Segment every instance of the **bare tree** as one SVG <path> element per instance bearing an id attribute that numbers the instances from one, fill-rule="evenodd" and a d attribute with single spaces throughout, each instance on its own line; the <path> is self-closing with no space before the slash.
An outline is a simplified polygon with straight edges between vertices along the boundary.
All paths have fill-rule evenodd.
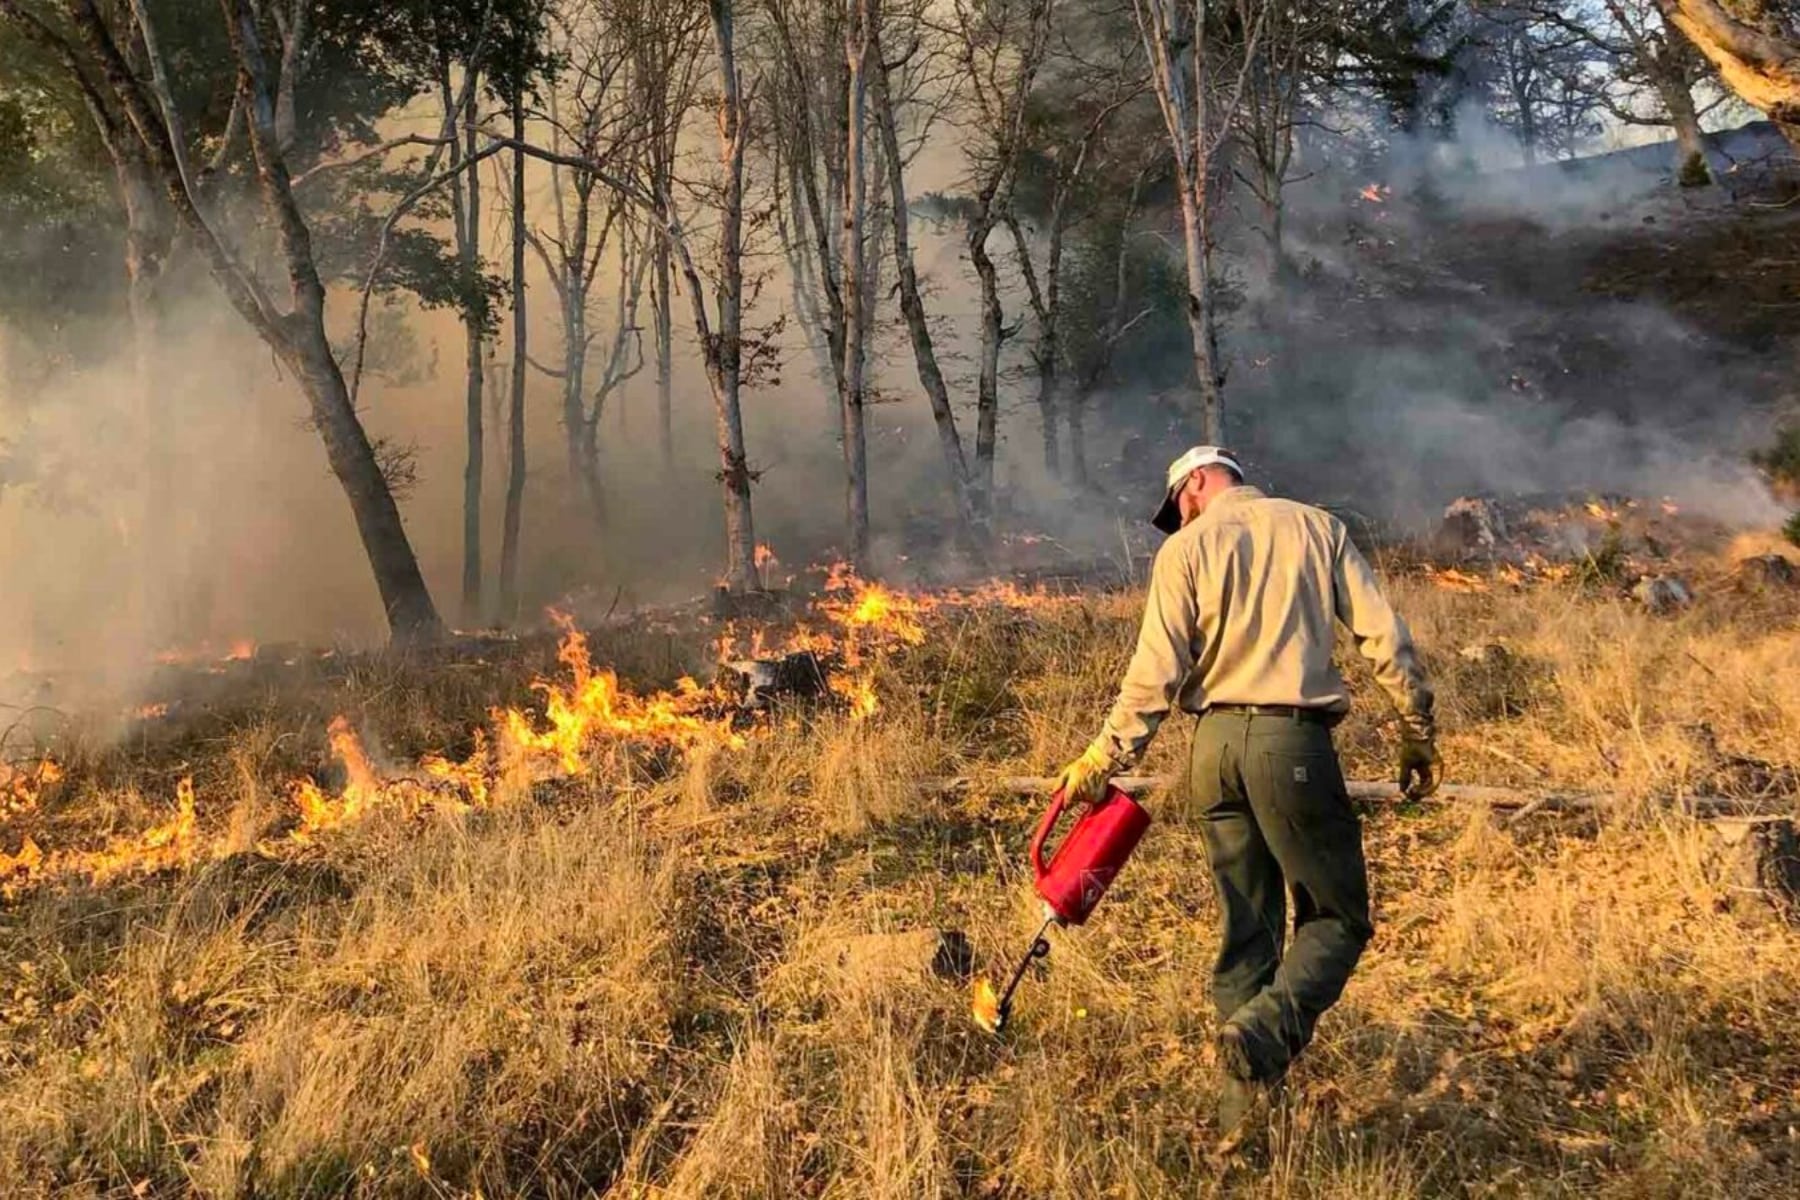
<path id="1" fill-rule="evenodd" d="M 465 625 L 482 620 L 482 500 L 485 465 L 483 408 L 485 375 L 483 362 L 493 316 L 488 289 L 482 285 L 482 189 L 480 171 L 463 167 L 480 152 L 479 115 L 482 73 L 480 31 L 470 38 L 465 27 L 453 23 L 437 28 L 437 91 L 445 125 L 450 134 L 447 190 L 450 198 L 452 234 L 462 293 L 458 308 L 464 335 L 464 426 L 465 454 L 462 503 L 462 558 L 460 582 L 460 614 Z"/>
<path id="2" fill-rule="evenodd" d="M 1065 409 L 1069 436 L 1068 478 L 1079 486 L 1087 483 L 1084 417 L 1089 400 L 1112 370 L 1116 352 L 1128 334 L 1154 311 L 1149 306 L 1134 306 L 1130 290 L 1130 262 L 1131 240 L 1155 157 L 1149 156 L 1131 175 L 1127 193 L 1107 222 L 1110 241 L 1111 285 L 1097 336 L 1090 340 L 1090 348 L 1077 375 Z"/>
<path id="3" fill-rule="evenodd" d="M 166 195 L 176 220 L 198 249 L 232 306 L 300 381 L 332 469 L 346 493 L 395 638 L 405 640 L 435 635 L 442 627 L 372 445 L 358 417 L 325 329 L 325 287 L 313 256 L 311 232 L 294 198 L 279 117 L 282 81 L 272 73 L 264 47 L 265 28 L 248 0 L 220 0 L 236 75 L 235 102 L 245 114 L 263 212 L 272 231 L 289 294 L 287 307 L 277 306 L 255 269 L 256 248 L 231 243 L 205 212 L 204 201 L 176 149 L 180 128 L 128 63 L 125 47 L 137 45 L 154 58 L 155 34 L 144 35 L 141 13 L 128 17 L 103 13 L 96 0 L 65 0 L 71 38 L 17 0 L 0 0 L 0 12 L 57 55 L 84 95 L 113 115 L 122 154 L 137 159 Z M 166 64 L 152 69 L 166 79 Z"/>
<path id="4" fill-rule="evenodd" d="M 798 309 L 816 350 L 819 372 L 833 397 L 845 467 L 846 531 L 851 562 L 866 570 L 869 541 L 867 455 L 863 413 L 869 307 L 865 302 L 869 155 L 866 140 L 867 59 L 874 0 L 766 0 L 776 68 L 767 93 L 776 177 L 775 208 Z"/>
<path id="5" fill-rule="evenodd" d="M 975 505 L 985 516 L 992 508 L 999 405 L 999 364 L 1003 342 L 1008 335 L 999 293 L 998 269 L 986 246 L 991 234 L 1005 222 L 1023 140 L 1027 100 L 1048 46 L 1053 0 L 954 0 L 958 37 L 956 47 L 968 96 L 972 99 L 974 124 L 968 131 L 966 153 L 971 167 L 973 195 L 966 207 L 966 244 L 979 281 L 981 335 L 977 379 L 976 465 L 973 477 Z"/>
<path id="6" fill-rule="evenodd" d="M 479 170 L 461 170 L 465 157 L 472 158 L 478 151 L 478 90 L 467 85 L 460 100 L 453 98 L 448 56 L 441 64 L 440 93 L 446 117 L 457 137 L 451 142 L 452 177 L 450 187 L 453 232 L 465 296 L 460 310 L 464 333 L 464 413 L 465 455 L 463 501 L 463 555 L 461 577 L 461 611 L 464 623 L 476 623 L 481 617 L 482 580 L 481 519 L 484 464 L 483 400 L 484 396 L 483 352 L 487 340 L 489 313 L 485 294 L 478 290 L 476 281 L 481 269 L 481 190 Z M 465 72 L 479 72 L 478 64 L 465 64 Z"/>
<path id="7" fill-rule="evenodd" d="M 1217 338 L 1217 290 L 1213 272 L 1214 226 L 1223 171 L 1221 154 L 1242 101 L 1271 9 L 1284 0 L 1259 0 L 1241 5 L 1213 4 L 1197 0 L 1190 6 L 1179 0 L 1133 0 L 1154 90 L 1170 144 L 1183 227 L 1183 246 L 1188 279 L 1187 313 L 1197 389 L 1197 414 L 1203 438 L 1217 443 L 1223 436 L 1225 370 Z"/>
<path id="8" fill-rule="evenodd" d="M 1540 6 L 1527 0 L 1498 0 L 1475 7 L 1472 30 L 1484 68 L 1476 76 L 1485 84 L 1489 119 L 1515 136 L 1525 164 L 1530 167 L 1545 157 L 1566 158 L 1585 140 L 1600 131 L 1598 118 L 1606 80 L 1597 47 L 1583 34 L 1558 21 L 1547 18 Z"/>
<path id="9" fill-rule="evenodd" d="M 643 365 L 636 326 L 647 257 L 634 225 L 636 211 L 629 196 L 605 187 L 597 171 L 610 167 L 627 176 L 636 164 L 640 141 L 628 58 L 603 3 L 566 13 L 560 25 L 559 56 L 565 64 L 561 79 L 547 89 L 551 148 L 560 153 L 566 149 L 595 165 L 587 169 L 551 163 L 553 229 L 528 229 L 528 237 L 558 297 L 564 351 L 561 367 L 548 372 L 560 380 L 568 479 L 598 531 L 604 522 L 604 498 L 599 461 L 598 427 L 607 399 Z M 588 365 L 596 333 L 590 319 L 594 288 L 603 260 L 610 251 L 619 259 L 618 321 L 607 341 L 607 356 L 590 395 Z"/>
<path id="10" fill-rule="evenodd" d="M 1725 84 L 1743 100 L 1766 113 L 1790 142 L 1800 149 L 1800 18 L 1785 0 L 1656 0 L 1666 20 L 1680 30 L 1716 68 Z"/>
<path id="11" fill-rule="evenodd" d="M 659 455 L 666 472 L 673 464 L 673 307 L 676 301 L 674 245 L 667 235 L 668 215 L 657 198 L 674 196 L 680 140 L 700 76 L 701 50 L 710 19 L 706 7 L 697 0 L 606 0 L 606 17 L 629 60 L 628 93 L 639 123 L 637 189 L 648 199 L 661 233 L 649 242 L 649 290 L 652 309 Z"/>
<path id="12" fill-rule="evenodd" d="M 972 484 L 948 390 L 937 356 L 913 258 L 904 166 L 907 160 L 901 151 L 894 96 L 896 77 L 918 45 L 891 62 L 883 54 L 885 18 L 870 23 L 868 53 L 874 57 L 874 70 L 869 73 L 869 107 L 882 147 L 890 193 L 890 219 L 900 307 L 909 333 L 918 375 L 932 410 L 963 540 L 980 539 L 977 514 L 972 497 Z"/>
<path id="13" fill-rule="evenodd" d="M 1064 396 L 1064 268 L 1070 231 L 1102 204 L 1102 180 L 1114 176 L 1130 158 L 1143 156 L 1128 134 L 1119 137 L 1119 114 L 1147 92 L 1142 56 L 1134 41 L 1118 37 L 1106 26 L 1107 14 L 1066 14 L 1056 29 L 1057 50 L 1048 57 L 1030 103 L 1021 168 L 1027 175 L 1024 185 L 1035 210 L 1034 228 L 1044 256 L 1040 267 L 1016 198 L 1003 217 L 1011 236 L 1035 324 L 1031 356 L 1036 372 L 1044 463 L 1052 477 L 1067 475 L 1075 483 L 1085 482 L 1085 464 L 1078 452 L 1080 419 Z M 1061 433 L 1066 407 L 1071 447 L 1066 465 L 1063 458 Z"/>
<path id="14" fill-rule="evenodd" d="M 517 78 L 505 82 L 511 116 L 513 147 L 510 198 L 512 315 L 512 355 L 508 415 L 508 478 L 503 515 L 497 616 L 500 624 L 509 626 L 517 622 L 520 602 L 518 580 L 523 499 L 527 473 L 525 402 L 529 345 L 526 270 L 527 222 L 525 188 L 525 79 Z"/>
<path id="15" fill-rule="evenodd" d="M 720 94 L 718 118 L 720 164 L 722 171 L 716 300 L 718 321 L 716 333 L 706 312 L 698 274 L 668 193 L 659 197 L 689 289 L 715 411 L 726 528 L 726 586 L 735 593 L 758 588 L 750 488 L 753 477 L 746 450 L 741 409 L 743 370 L 743 248 L 745 159 L 750 133 L 738 67 L 736 14 L 734 0 L 708 0 L 716 53 Z"/>
<path id="16" fill-rule="evenodd" d="M 1243 154 L 1233 174 L 1253 196 L 1263 215 L 1258 230 L 1265 251 L 1265 275 L 1277 284 L 1289 273 L 1284 228 L 1286 188 L 1294 177 L 1298 132 L 1305 118 L 1306 87 L 1322 73 L 1317 55 L 1329 52 L 1327 40 L 1321 36 L 1322 9 L 1303 0 L 1269 0 L 1264 35 L 1251 59 L 1234 137 Z M 1250 23 L 1261 0 L 1237 0 L 1239 24 Z"/>
<path id="17" fill-rule="evenodd" d="M 1630 125 L 1668 127 L 1675 133 L 1677 179 L 1684 186 L 1703 186 L 1711 182 L 1701 123 L 1705 110 L 1696 99 L 1695 89 L 1710 73 L 1707 62 L 1681 32 L 1666 21 L 1656 0 L 1545 0 L 1534 7 L 1541 20 L 1582 40 L 1609 66 L 1609 75 L 1589 85 L 1594 100 L 1615 119 Z M 1646 93 L 1654 102 L 1648 109 L 1639 101 Z"/>
<path id="18" fill-rule="evenodd" d="M 843 235 L 843 360 L 841 396 L 843 448 L 846 470 L 846 505 L 853 563 L 864 570 L 868 567 L 869 531 L 867 456 L 864 417 L 867 325 L 869 312 L 865 248 L 868 155 L 865 147 L 867 75 L 874 28 L 879 19 L 878 0 L 851 0 L 844 36 L 846 71 L 845 169 Z"/>

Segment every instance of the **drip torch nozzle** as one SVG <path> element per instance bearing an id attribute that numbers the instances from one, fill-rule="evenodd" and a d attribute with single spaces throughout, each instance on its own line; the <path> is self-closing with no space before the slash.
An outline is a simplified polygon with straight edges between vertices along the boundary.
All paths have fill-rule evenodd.
<path id="1" fill-rule="evenodd" d="M 1024 956 L 1020 959 L 996 1005 L 988 1014 L 978 1013 L 977 1018 L 991 1033 L 998 1035 L 1004 1029 L 1009 1019 L 1012 999 L 1030 964 L 1035 960 L 1046 957 L 1050 953 L 1051 944 L 1045 935 L 1052 924 L 1060 922 L 1055 912 L 1046 910 L 1045 919 Z"/>

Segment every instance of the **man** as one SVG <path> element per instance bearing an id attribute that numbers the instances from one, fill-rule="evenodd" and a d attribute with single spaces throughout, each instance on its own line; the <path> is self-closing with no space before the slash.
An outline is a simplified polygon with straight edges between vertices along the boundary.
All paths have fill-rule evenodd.
<path id="1" fill-rule="evenodd" d="M 1174 703 L 1199 717 L 1191 749 L 1190 781 L 1213 871 L 1224 924 L 1212 987 L 1219 1020 L 1221 1150 L 1233 1149 L 1248 1130 L 1259 1100 L 1307 1044 L 1320 1015 L 1337 1001 L 1372 931 L 1359 820 L 1349 800 L 1330 732 L 1350 706 L 1346 687 L 1332 660 L 1336 620 L 1344 624 L 1402 717 L 1399 784 L 1411 796 L 1430 795 L 1442 776 L 1432 717 L 1432 698 L 1406 627 L 1381 594 L 1376 578 L 1336 517 L 1305 504 L 1272 498 L 1247 485 L 1236 457 L 1220 447 L 1198 445 L 1169 467 L 1165 496 L 1151 523 L 1170 535 L 1156 556 L 1137 647 L 1102 733 L 1061 776 L 1069 799 L 1092 804 L 1116 772 L 1137 761 Z M 1283 953 L 1287 890 L 1294 894 L 1294 935 Z"/>

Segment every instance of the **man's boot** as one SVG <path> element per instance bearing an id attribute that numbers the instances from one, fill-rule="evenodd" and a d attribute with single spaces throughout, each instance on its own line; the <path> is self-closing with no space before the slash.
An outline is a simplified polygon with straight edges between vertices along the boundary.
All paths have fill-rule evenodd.
<path id="1" fill-rule="evenodd" d="M 1217 1044 L 1221 1083 L 1218 1105 L 1219 1140 L 1214 1149 L 1215 1156 L 1225 1157 L 1236 1153 L 1256 1130 L 1266 1112 L 1270 1086 L 1257 1078 L 1244 1031 L 1227 1022 L 1218 1036 Z"/>

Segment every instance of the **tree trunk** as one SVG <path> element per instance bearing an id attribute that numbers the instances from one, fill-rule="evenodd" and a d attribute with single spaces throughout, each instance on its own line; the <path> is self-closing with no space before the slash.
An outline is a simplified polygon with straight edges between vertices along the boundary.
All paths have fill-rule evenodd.
<path id="1" fill-rule="evenodd" d="M 1155 92 L 1169 138 L 1182 214 L 1184 255 L 1188 281 L 1186 308 L 1195 374 L 1196 408 L 1204 441 L 1219 443 L 1223 428 L 1223 373 L 1219 367 L 1213 282 L 1211 275 L 1213 192 L 1211 186 L 1212 155 L 1241 96 L 1220 107 L 1209 94 L 1215 81 L 1208 64 L 1204 30 L 1195 29 L 1193 17 L 1200 9 L 1189 10 L 1173 0 L 1138 0 L 1135 5 Z"/>
<path id="2" fill-rule="evenodd" d="M 585 376 L 588 342 L 586 301 L 592 282 L 586 277 L 587 251 L 590 234 L 592 186 L 579 181 L 571 252 L 564 251 L 564 277 L 561 291 L 564 351 L 562 390 L 562 413 L 569 484 L 579 505 L 593 517 L 596 534 L 602 528 L 603 500 L 598 473 L 597 421 L 590 455 L 590 427 L 586 413 Z"/>
<path id="3" fill-rule="evenodd" d="M 655 319 L 654 333 L 656 366 L 658 447 L 665 474 L 672 471 L 674 462 L 672 422 L 672 284 L 670 252 L 666 243 L 659 239 L 654 253 L 653 270 L 653 304 Z"/>
<path id="4" fill-rule="evenodd" d="M 1188 287 L 1186 311 L 1197 390 L 1197 411 L 1202 441 L 1216 445 L 1223 441 L 1223 378 L 1218 366 L 1213 282 L 1211 278 L 1210 223 L 1207 218 L 1209 202 L 1203 167 L 1197 181 L 1181 179 L 1181 202 Z"/>
<path id="5" fill-rule="evenodd" d="M 466 297 L 462 313 L 465 348 L 465 465 L 463 481 L 463 555 L 461 579 L 461 617 L 466 626 L 478 625 L 482 619 L 482 501 L 484 466 L 483 402 L 484 390 L 483 349 L 486 337 L 484 292 Z M 478 289 L 476 277 L 480 269 L 481 194 L 480 171 L 471 168 L 452 181 L 453 217 L 456 225 L 459 258 L 465 288 Z M 478 90 L 469 86 L 461 131 L 469 157 L 478 151 Z M 457 166 L 459 151 L 453 147 L 452 166 Z M 446 78 L 444 90 L 447 105 L 450 95 Z"/>
<path id="6" fill-rule="evenodd" d="M 869 84 L 873 113 L 886 160 L 890 195 L 890 216 L 900 304 L 911 339 L 917 371 L 932 410 L 960 527 L 965 540 L 980 540 L 978 521 L 972 500 L 969 475 L 946 384 L 937 360 L 920 292 L 910 244 L 908 206 L 904 180 L 904 159 L 900 152 L 894 113 L 881 48 L 879 21 L 870 29 L 870 52 L 877 63 Z"/>
<path id="7" fill-rule="evenodd" d="M 427 639 L 441 631 L 440 621 L 416 562 L 396 504 L 365 431 L 350 400 L 347 386 L 321 323 L 295 323 L 294 343 L 283 356 L 300 379 L 309 401 L 313 419 L 325 445 L 329 464 L 349 499 L 364 549 L 373 567 L 379 591 L 394 640 L 402 643 Z"/>
<path id="8" fill-rule="evenodd" d="M 1282 179 L 1265 177 L 1262 204 L 1264 211 L 1264 241 L 1267 258 L 1265 269 L 1270 284 L 1277 290 L 1288 281 L 1290 272 L 1285 249 L 1285 235 L 1284 224 L 1285 210 L 1284 185 Z"/>
<path id="9" fill-rule="evenodd" d="M 505 500 L 500 570 L 498 619 L 503 626 L 517 623 L 520 604 L 518 583 L 520 530 L 526 473 L 525 396 L 528 361 L 524 163 L 524 150 L 514 149 L 511 187 L 512 216 L 513 356 L 509 396 L 508 485 Z M 522 81 L 515 81 L 512 103 L 512 133 L 515 143 L 524 143 L 524 105 Z"/>
<path id="10" fill-rule="evenodd" d="M 844 227 L 843 274 L 840 302 L 832 306 L 842 310 L 843 369 L 841 394 L 843 447 L 846 475 L 846 509 L 851 562 L 861 571 L 868 570 L 869 532 L 866 441 L 864 423 L 865 323 L 865 266 L 864 227 L 867 199 L 865 136 L 866 63 L 876 0 L 858 0 L 846 32 L 846 57 L 848 69 Z M 821 264 L 821 271 L 829 271 L 828 261 Z"/>
<path id="11" fill-rule="evenodd" d="M 1676 178 L 1681 187 L 1705 187 L 1713 181 L 1707 160 L 1705 142 L 1689 81 L 1674 72 L 1653 66 L 1657 90 L 1670 119 L 1677 145 Z"/>
<path id="12" fill-rule="evenodd" d="M 585 307 L 575 296 L 576 281 L 570 280 L 571 297 L 565 302 L 564 330 L 569 338 L 562 383 L 562 402 L 567 462 L 570 483 L 579 499 L 598 524 L 603 510 L 595 457 L 589 455 L 584 390 L 585 386 L 586 332 Z"/>
<path id="13" fill-rule="evenodd" d="M 997 445 L 998 370 L 1003 330 L 1003 316 L 998 289 L 997 269 L 985 246 L 992 229 L 991 209 L 993 201 L 991 194 L 982 200 L 982 215 L 971 223 L 968 238 L 969 251 L 979 282 L 981 337 L 977 385 L 976 465 L 973 480 L 973 502 L 982 518 L 990 518 L 993 510 L 994 462 Z"/>
<path id="14" fill-rule="evenodd" d="M 1736 0 L 1729 7 L 1718 0 L 1657 0 L 1666 19 L 1677 28 L 1714 64 L 1726 85 L 1743 100 L 1766 113 L 1791 143 L 1800 150 L 1800 41 L 1778 31 L 1783 28 L 1777 18 L 1783 9 L 1778 0 Z"/>
<path id="15" fill-rule="evenodd" d="M 759 589 L 755 561 L 755 542 L 750 492 L 751 482 L 741 416 L 742 322 L 742 243 L 745 157 L 747 138 L 736 62 L 734 7 L 730 0 L 711 0 L 710 7 L 721 76 L 720 138 L 726 183 L 720 231 L 720 277 L 717 289 L 719 329 L 709 353 L 715 377 L 714 392 L 726 532 L 727 567 L 726 586 L 733 592 Z"/>
<path id="16" fill-rule="evenodd" d="M 1068 430 L 1068 461 L 1067 476 L 1068 482 L 1078 488 L 1086 488 L 1089 483 L 1086 455 L 1085 434 L 1085 412 L 1087 396 L 1078 394 L 1068 398 L 1068 402 L 1062 406 L 1066 415 Z"/>

